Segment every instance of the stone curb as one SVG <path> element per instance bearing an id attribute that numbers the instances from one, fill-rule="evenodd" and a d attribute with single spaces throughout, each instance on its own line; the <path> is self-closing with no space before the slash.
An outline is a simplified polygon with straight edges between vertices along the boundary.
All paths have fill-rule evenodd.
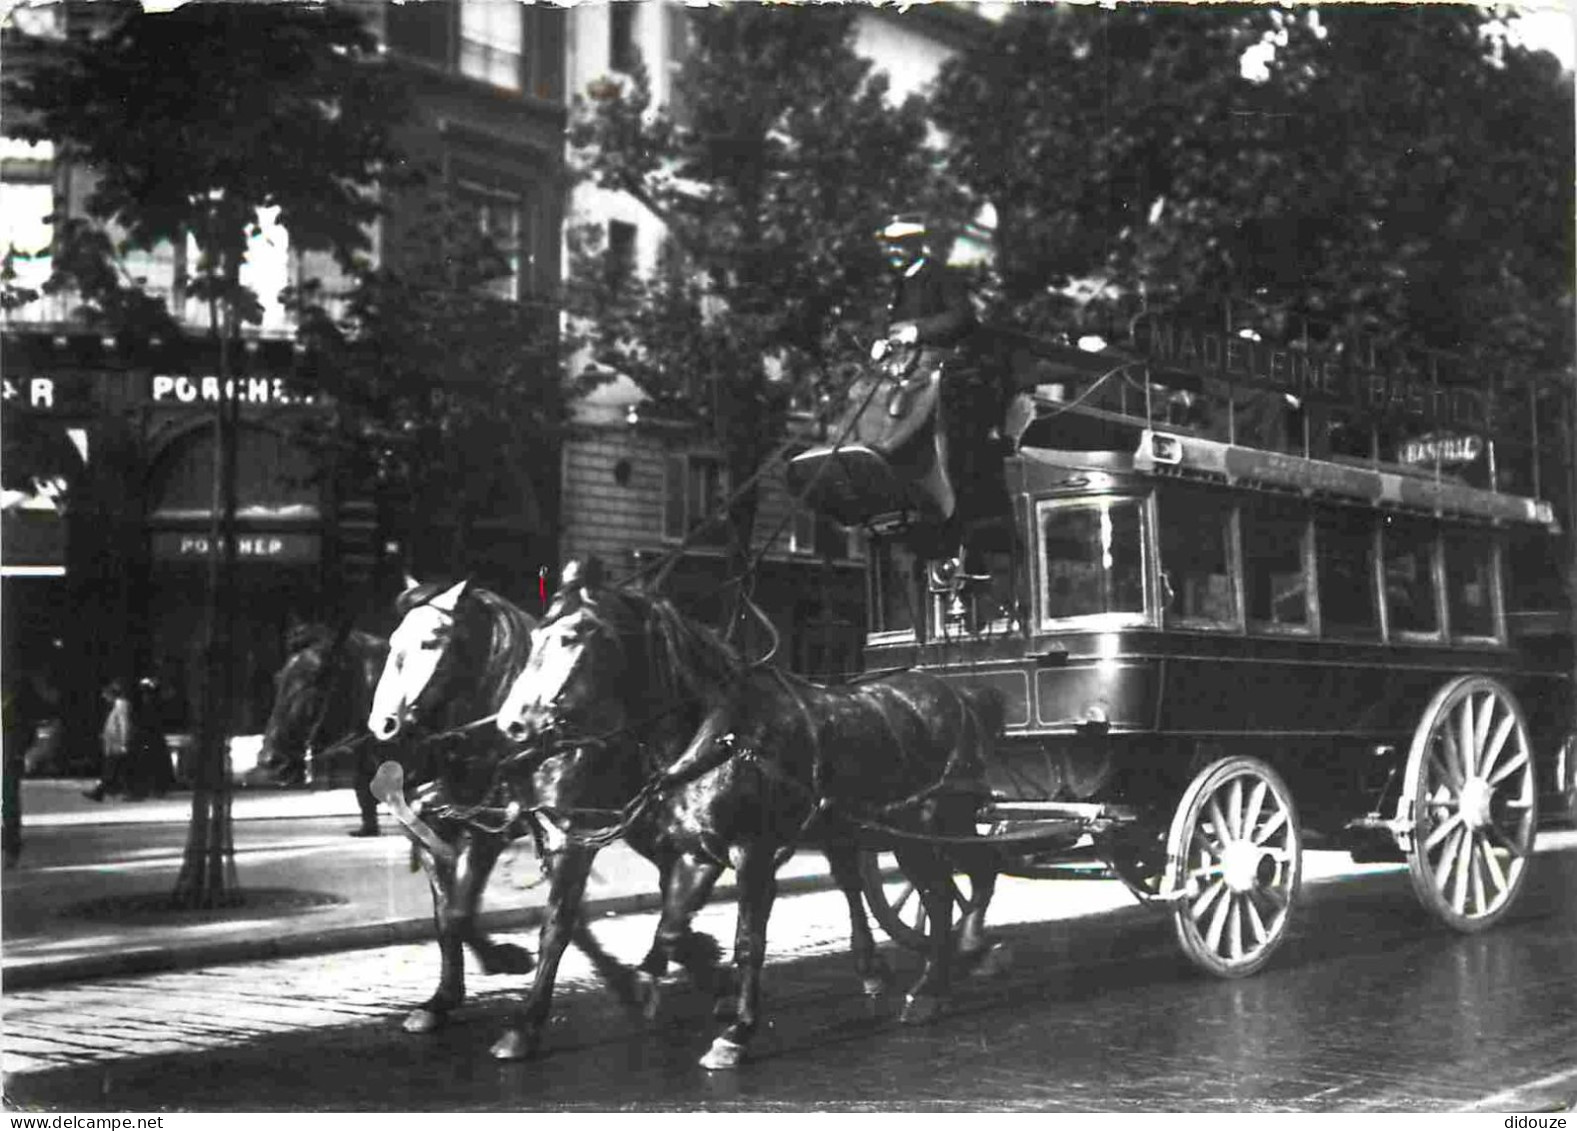
<path id="1" fill-rule="evenodd" d="M 0 992 L 9 993 L 102 978 L 133 976 L 372 948 L 434 940 L 434 927 L 429 917 L 344 926 L 275 937 L 247 937 L 190 945 L 177 945 L 22 963 L 0 971 Z M 657 911 L 662 903 L 656 891 L 645 893 L 586 900 L 583 911 L 589 923 L 600 918 Z M 488 932 L 531 930 L 542 923 L 544 908 L 537 907 L 481 913 L 479 925 Z M 835 884 L 830 874 L 780 878 L 777 891 L 785 895 L 834 889 Z M 733 882 L 719 882 L 713 897 L 731 899 L 737 890 Z"/>

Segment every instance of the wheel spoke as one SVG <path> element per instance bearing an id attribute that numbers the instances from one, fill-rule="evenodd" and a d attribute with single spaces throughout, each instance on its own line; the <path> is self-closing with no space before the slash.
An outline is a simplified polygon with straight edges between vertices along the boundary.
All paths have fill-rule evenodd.
<path id="1" fill-rule="evenodd" d="M 1454 811 L 1442 822 L 1437 826 L 1424 843 L 1423 850 L 1427 853 L 1433 850 L 1448 835 L 1462 824 L 1462 813 Z"/>
<path id="2" fill-rule="evenodd" d="M 1264 845 L 1267 840 L 1288 823 L 1289 815 L 1287 808 L 1278 805 L 1278 809 L 1254 837 L 1252 842 L 1258 845 Z"/>
<path id="3" fill-rule="evenodd" d="M 1250 897 L 1245 899 L 1245 907 L 1247 914 L 1249 926 L 1252 933 L 1256 950 L 1263 945 L 1268 938 L 1269 932 L 1262 918 L 1254 899 Z"/>
<path id="4" fill-rule="evenodd" d="M 1228 905 L 1229 909 L 1227 927 L 1227 933 L 1230 955 L 1234 960 L 1243 958 L 1242 935 L 1242 893 L 1233 893 Z"/>
<path id="5" fill-rule="evenodd" d="M 1219 954 L 1222 931 L 1228 918 L 1228 911 L 1232 903 L 1230 896 L 1217 901 L 1207 933 L 1207 944 L 1211 950 Z"/>
<path id="6" fill-rule="evenodd" d="M 1222 812 L 1216 795 L 1212 795 L 1208 802 L 1208 806 L 1212 818 L 1215 823 L 1217 841 L 1223 845 L 1231 843 L 1235 838 L 1232 828 Z"/>
<path id="7" fill-rule="evenodd" d="M 1458 729 L 1457 733 L 1459 754 L 1465 778 L 1476 774 L 1476 762 L 1477 752 L 1474 746 L 1474 712 L 1472 695 L 1463 697 L 1458 709 L 1457 716 Z"/>
<path id="8" fill-rule="evenodd" d="M 1466 832 L 1460 841 L 1453 870 L 1452 895 L 1452 906 L 1458 914 L 1463 914 L 1468 885 L 1467 880 L 1468 864 L 1471 858 L 1476 838 L 1472 832 Z"/>
<path id="9" fill-rule="evenodd" d="M 1248 803 L 1248 807 L 1244 819 L 1241 836 L 1245 838 L 1253 838 L 1255 829 L 1262 813 L 1265 799 L 1269 791 L 1269 782 L 1262 779 L 1256 782 Z"/>
<path id="10" fill-rule="evenodd" d="M 1515 726 L 1516 720 L 1515 715 L 1508 713 L 1495 730 L 1494 736 L 1489 742 L 1477 772 L 1479 777 L 1491 777 L 1491 772 L 1504 747 L 1508 738 Z"/>
<path id="11" fill-rule="evenodd" d="M 1448 726 L 1441 729 L 1441 749 L 1448 775 L 1459 791 L 1466 778 L 1462 757 L 1455 736 Z"/>
<path id="12" fill-rule="evenodd" d="M 1492 693 L 1486 693 L 1482 701 L 1480 711 L 1477 717 L 1473 740 L 1473 749 L 1478 752 L 1481 759 L 1485 756 L 1486 742 L 1496 710 L 1498 701 Z M 1482 760 L 1477 768 L 1478 776 L 1483 776 L 1487 768 L 1487 763 Z M 1515 716 L 1508 711 L 1502 726 L 1508 721 L 1514 723 Z"/>
<path id="13" fill-rule="evenodd" d="M 1529 760 L 1527 750 L 1522 750 L 1502 766 L 1489 779 L 1491 785 L 1497 785 L 1527 765 Z"/>
<path id="14" fill-rule="evenodd" d="M 1216 901 L 1217 897 L 1227 889 L 1224 880 L 1217 879 L 1203 891 L 1193 904 L 1191 911 L 1192 917 L 1196 922 L 1202 918 Z"/>
<path id="15" fill-rule="evenodd" d="M 1447 883 L 1452 873 L 1452 866 L 1460 841 L 1467 836 L 1466 828 L 1459 828 L 1452 836 L 1441 853 L 1438 864 L 1434 872 L 1434 884 L 1438 892 L 1443 894 Z"/>
<path id="16" fill-rule="evenodd" d="M 1448 759 L 1441 757 L 1439 753 L 1432 751 L 1427 759 L 1429 768 L 1432 772 L 1425 789 L 1426 794 L 1432 793 L 1436 780 L 1447 789 L 1453 797 L 1459 796 L 1463 785 L 1463 780 Z"/>
<path id="17" fill-rule="evenodd" d="M 1468 867 L 1471 883 L 1475 913 L 1481 914 L 1488 910 L 1488 903 L 1486 899 L 1482 873 L 1479 862 L 1480 849 L 1485 847 L 1484 841 L 1478 838 L 1474 839 L 1468 862 Z"/>
<path id="18" fill-rule="evenodd" d="M 1487 839 L 1480 844 L 1485 867 L 1496 890 L 1496 898 L 1506 891 L 1509 881 Z"/>
<path id="19" fill-rule="evenodd" d="M 1195 826 L 1192 835 L 1192 842 L 1198 849 L 1202 857 L 1207 861 L 1218 859 L 1221 846 L 1208 842 L 1201 827 Z"/>
<path id="20" fill-rule="evenodd" d="M 904 908 L 908 902 L 916 893 L 915 886 L 905 881 L 897 897 L 889 901 L 894 914 L 901 916 Z"/>

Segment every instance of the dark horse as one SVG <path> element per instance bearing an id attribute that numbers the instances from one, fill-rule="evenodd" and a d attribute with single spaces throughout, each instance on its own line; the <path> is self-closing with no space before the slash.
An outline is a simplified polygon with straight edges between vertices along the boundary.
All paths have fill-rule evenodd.
<path id="1" fill-rule="evenodd" d="M 361 816 L 361 833 L 377 832 L 377 802 L 370 792 L 371 773 L 360 736 L 389 647 L 385 638 L 346 626 L 338 630 L 322 624 L 309 624 L 293 628 L 287 641 L 288 658 L 274 677 L 275 696 L 263 739 L 260 764 L 281 781 L 302 781 L 309 758 L 354 759 L 356 797 Z"/>
<path id="2" fill-rule="evenodd" d="M 511 739 L 546 751 L 560 781 L 595 782 L 627 803 L 617 830 L 638 850 L 693 880 L 667 889 L 656 960 L 665 932 L 700 902 L 725 865 L 737 872 L 739 911 L 733 1020 L 701 1062 L 707 1068 L 735 1067 L 758 1023 L 760 972 L 778 868 L 803 840 L 821 845 L 849 902 L 856 968 L 869 983 L 879 967 L 861 899 L 856 855 L 872 828 L 947 835 L 967 843 L 985 787 L 984 762 L 1001 713 L 994 696 L 964 691 L 934 676 L 908 672 L 849 688 L 823 688 L 773 668 L 747 664 L 714 633 L 680 615 L 669 602 L 635 591 L 587 586 L 563 592 L 534 636 L 531 658 L 499 714 L 498 726 Z M 932 930 L 926 968 L 906 1002 L 905 1021 L 929 1020 L 947 989 L 951 953 L 952 875 L 955 862 L 969 871 L 978 893 L 959 931 L 959 951 L 972 960 L 988 951 L 982 920 L 996 877 L 987 856 L 901 834 L 892 842 L 904 871 L 921 888 Z M 554 971 L 565 942 L 553 925 L 573 923 L 594 847 L 608 835 L 584 837 L 570 828 L 562 832 L 561 856 L 541 944 L 537 980 L 512 1030 L 493 1047 L 496 1056 L 523 1056 L 537 1049 L 549 1009 Z M 539 768 L 533 794 L 519 800 L 544 822 L 571 827 L 584 795 L 569 802 L 542 786 Z"/>

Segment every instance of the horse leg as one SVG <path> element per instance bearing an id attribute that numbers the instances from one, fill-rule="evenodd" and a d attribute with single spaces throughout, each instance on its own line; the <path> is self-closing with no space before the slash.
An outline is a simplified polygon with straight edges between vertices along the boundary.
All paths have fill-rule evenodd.
<path id="1" fill-rule="evenodd" d="M 702 1067 L 712 1070 L 737 1067 L 758 1024 L 760 978 L 765 955 L 767 926 L 776 893 L 776 853 L 769 844 L 756 843 L 735 849 L 733 859 L 738 887 L 738 916 L 735 945 L 735 969 L 737 981 L 734 1019 L 714 1042 L 700 1062 Z"/>
<path id="2" fill-rule="evenodd" d="M 928 938 L 929 953 L 920 979 L 909 992 L 900 1015 L 900 1022 L 907 1024 L 918 1024 L 933 1021 L 939 1014 L 949 989 L 949 968 L 953 943 L 951 938 L 953 895 L 950 866 L 933 851 L 926 849 L 899 849 L 896 853 L 900 866 L 919 887 L 929 922 Z"/>
<path id="3" fill-rule="evenodd" d="M 514 1024 L 501 1035 L 491 1048 L 492 1057 L 503 1060 L 519 1060 L 535 1055 L 540 1049 L 542 1032 L 549 1015 L 558 966 L 564 951 L 576 931 L 586 885 L 597 850 L 578 846 L 566 846 L 546 859 L 551 878 L 546 917 L 542 925 L 538 948 L 539 962 L 532 986 Z"/>
<path id="4" fill-rule="evenodd" d="M 717 960 L 716 944 L 708 937 L 697 935 L 690 926 L 694 916 L 709 898 L 722 869 L 720 865 L 681 854 L 668 854 L 658 862 L 663 903 L 661 915 L 651 948 L 636 970 L 647 1020 L 655 1018 L 661 999 L 661 979 L 666 975 L 670 962 L 678 961 L 696 984 L 705 990 L 714 990 Z"/>
<path id="5" fill-rule="evenodd" d="M 997 877 L 996 869 L 988 864 L 973 865 L 967 872 L 971 883 L 971 900 L 961 922 L 958 947 L 958 957 L 971 975 L 977 977 L 992 976 L 1005 972 L 1011 960 L 1009 948 L 990 934 L 985 927 L 985 916 L 994 893 Z"/>
<path id="6" fill-rule="evenodd" d="M 851 933 L 851 952 L 854 958 L 856 972 L 868 997 L 877 997 L 886 992 L 892 976 L 890 969 L 878 951 L 867 918 L 863 887 L 858 865 L 857 849 L 852 845 L 826 846 L 823 851 L 833 875 L 848 904 Z"/>
<path id="7" fill-rule="evenodd" d="M 440 974 L 438 988 L 427 1001 L 410 1012 L 403 1024 L 404 1031 L 411 1033 L 423 1033 L 435 1030 L 443 1024 L 449 1012 L 460 1004 L 464 997 L 464 961 L 461 938 L 455 927 L 454 903 L 456 891 L 454 872 L 444 861 L 436 859 L 426 846 L 413 838 L 413 851 L 426 875 L 432 892 L 435 928 L 440 954 Z"/>
<path id="8" fill-rule="evenodd" d="M 484 974 L 527 974 L 533 969 L 534 962 L 528 949 L 515 944 L 495 942 L 478 927 L 476 920 L 482 895 L 496 862 L 507 842 L 501 835 L 466 833 L 463 855 L 455 875 L 456 928 L 475 956 Z"/>

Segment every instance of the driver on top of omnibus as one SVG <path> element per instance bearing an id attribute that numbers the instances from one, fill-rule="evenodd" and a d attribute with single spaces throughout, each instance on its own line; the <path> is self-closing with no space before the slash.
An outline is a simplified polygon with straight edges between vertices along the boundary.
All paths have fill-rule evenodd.
<path id="1" fill-rule="evenodd" d="M 976 327 L 976 316 L 965 287 L 948 267 L 932 258 L 925 218 L 910 212 L 894 216 L 878 233 L 889 268 L 894 274 L 893 290 L 889 304 L 886 338 L 877 342 L 872 355 L 879 360 L 899 345 L 948 348 L 961 343 Z"/>

